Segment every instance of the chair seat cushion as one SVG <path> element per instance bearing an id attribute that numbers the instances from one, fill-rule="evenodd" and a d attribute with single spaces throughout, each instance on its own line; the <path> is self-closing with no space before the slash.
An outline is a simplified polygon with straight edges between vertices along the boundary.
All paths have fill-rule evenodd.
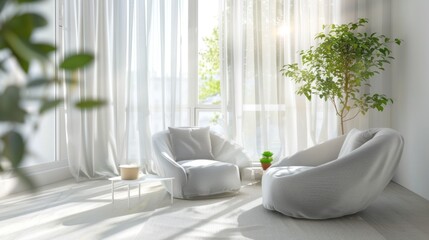
<path id="1" fill-rule="evenodd" d="M 183 191 L 185 196 L 189 198 L 197 196 L 211 195 L 226 192 L 238 191 L 241 185 L 239 172 L 239 168 L 233 164 L 213 160 L 203 159 L 198 159 L 196 160 L 188 160 L 178 161 L 177 163 L 183 167 L 187 174 L 187 183 L 184 187 Z"/>

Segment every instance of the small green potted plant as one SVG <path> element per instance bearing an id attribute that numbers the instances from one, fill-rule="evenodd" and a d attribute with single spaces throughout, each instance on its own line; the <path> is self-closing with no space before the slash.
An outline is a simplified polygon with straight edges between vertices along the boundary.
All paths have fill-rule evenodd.
<path id="1" fill-rule="evenodd" d="M 271 165 L 271 163 L 273 160 L 272 155 L 273 157 L 273 153 L 269 151 L 264 151 L 262 154 L 262 158 L 260 159 L 261 165 L 263 169 L 264 170 L 268 169 Z"/>

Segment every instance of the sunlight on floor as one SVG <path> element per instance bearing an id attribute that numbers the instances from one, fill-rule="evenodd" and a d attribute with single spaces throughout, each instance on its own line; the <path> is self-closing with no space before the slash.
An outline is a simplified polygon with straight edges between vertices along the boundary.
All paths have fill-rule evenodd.
<path id="1" fill-rule="evenodd" d="M 119 188 L 115 193 L 115 204 L 111 203 L 110 181 L 105 180 L 76 183 L 72 181 L 61 182 L 42 188 L 35 194 L 24 193 L 12 195 L 0 200 L 0 240 L 25 239 L 129 239 L 225 239 L 319 239 L 323 240 L 342 239 L 427 239 L 427 228 L 422 228 L 429 214 L 429 208 L 427 201 L 392 182 L 382 195 L 366 210 L 360 213 L 332 220 L 316 221 L 296 219 L 264 209 L 261 204 L 261 184 L 245 183 L 238 194 L 202 199 L 187 200 L 175 199 L 173 204 L 170 203 L 170 196 L 160 183 L 143 184 L 141 198 L 138 197 L 138 187 L 132 187 L 130 209 L 127 203 L 127 187 Z M 391 223 L 398 224 L 406 228 L 392 228 Z M 392 220 L 399 212 L 401 217 Z M 421 216 L 420 219 L 412 216 Z M 410 200 L 414 205 L 409 205 Z"/>
<path id="2" fill-rule="evenodd" d="M 48 188 L 43 188 L 33 195 L 24 193 L 10 196 L 0 200 L 0 222 L 0 239 L 55 239 L 67 237 L 67 239 L 98 236 L 101 238 L 117 236 L 118 234 L 122 237 L 139 231 L 143 222 L 156 208 L 170 206 L 169 195 L 161 184 L 152 184 L 142 185 L 142 194 L 139 200 L 138 195 L 138 188 L 132 188 L 131 195 L 130 210 L 127 206 L 127 188 L 119 188 L 115 193 L 116 203 L 112 206 L 110 185 L 108 181 L 99 181 L 76 183 L 69 181 L 57 186 L 53 185 Z"/>

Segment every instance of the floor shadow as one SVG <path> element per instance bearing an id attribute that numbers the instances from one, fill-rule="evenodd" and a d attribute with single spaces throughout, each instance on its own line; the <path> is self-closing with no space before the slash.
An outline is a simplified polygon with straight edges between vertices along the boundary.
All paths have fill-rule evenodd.
<path id="1" fill-rule="evenodd" d="M 240 191 L 239 193 L 232 196 L 222 196 L 222 197 L 187 200 L 178 200 L 169 208 L 157 210 L 151 217 L 149 221 L 145 223 L 139 235 L 151 238 L 156 235 L 156 239 L 187 239 L 188 234 L 198 234 L 198 232 L 204 235 L 204 230 L 199 229 L 203 226 L 215 222 L 232 213 L 236 210 L 245 205 L 260 198 L 260 194 L 250 191 Z M 212 238 L 223 239 L 229 239 L 230 233 L 225 231 L 223 235 L 217 231 L 216 235 Z M 161 232 L 161 230 L 168 227 L 168 231 Z M 239 230 L 235 229 L 230 231 L 236 232 Z M 222 209 L 217 209 L 220 205 Z M 200 237 L 192 237 L 198 239 Z"/>
<path id="2" fill-rule="evenodd" d="M 380 234 L 360 218 L 358 214 L 349 215 L 344 217 L 322 220 L 317 220 L 294 218 L 284 215 L 278 212 L 265 209 L 262 205 L 258 205 L 242 213 L 238 218 L 238 229 L 240 229 L 242 236 L 255 240 L 274 239 L 302 239 L 309 240 L 316 239 L 320 240 L 341 239 L 383 239 Z"/>
<path id="3" fill-rule="evenodd" d="M 282 239 L 276 234 L 278 223 L 282 221 L 285 216 L 277 212 L 267 210 L 260 204 L 242 213 L 238 218 L 238 228 L 242 235 L 250 239 L 262 240 L 269 239 Z"/>

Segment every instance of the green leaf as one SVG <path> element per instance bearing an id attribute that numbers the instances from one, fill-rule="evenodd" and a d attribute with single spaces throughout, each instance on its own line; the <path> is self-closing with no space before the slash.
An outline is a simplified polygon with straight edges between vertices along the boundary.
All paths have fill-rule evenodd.
<path id="1" fill-rule="evenodd" d="M 63 99 L 55 99 L 51 100 L 44 100 L 43 99 L 42 104 L 39 110 L 39 114 L 42 114 L 51 109 L 56 107 L 59 104 L 63 102 Z"/>
<path id="2" fill-rule="evenodd" d="M 6 20 L 2 28 L 8 30 L 6 31 L 11 31 L 13 32 L 21 38 L 28 40 L 30 40 L 34 30 L 38 28 L 45 27 L 47 24 L 47 20 L 42 15 L 35 13 L 26 13 L 22 14 L 19 14 L 14 16 L 10 19 Z"/>
<path id="3" fill-rule="evenodd" d="M 0 71 L 6 72 L 6 68 L 5 70 L 4 65 L 7 59 L 4 59 L 0 61 Z"/>
<path id="4" fill-rule="evenodd" d="M 24 184 L 28 186 L 31 191 L 35 191 L 36 190 L 36 186 L 34 184 L 32 179 L 25 173 L 19 168 L 15 168 L 17 169 L 14 169 L 15 174 L 17 175 L 19 179 L 23 181 Z"/>
<path id="5" fill-rule="evenodd" d="M 24 57 L 21 56 L 25 55 L 24 56 L 27 54 L 18 46 L 14 47 L 9 44 L 7 44 L 8 40 L 6 40 L 6 36 L 3 36 L 5 40 L 6 47 L 8 47 L 11 51 L 12 55 L 16 58 L 19 64 L 23 71 L 27 73 L 29 69 L 29 61 Z M 12 36 L 9 40 L 13 45 L 15 37 Z M 5 33 L 2 34 L 5 35 Z"/>
<path id="6" fill-rule="evenodd" d="M 397 45 L 399 45 L 403 42 L 399 39 L 396 39 L 394 40 Z"/>
<path id="7" fill-rule="evenodd" d="M 1 13 L 4 7 L 9 0 L 0 0 L 0 13 Z"/>
<path id="8" fill-rule="evenodd" d="M 21 95 L 21 88 L 14 86 L 8 86 L 3 93 L 0 94 L 0 122 L 9 122 L 24 123 L 27 112 L 20 107 Z"/>
<path id="9" fill-rule="evenodd" d="M 37 59 L 43 61 L 47 60 L 43 55 L 34 50 L 32 46 L 27 42 L 12 32 L 7 31 L 4 35 L 6 41 L 13 51 L 13 53 L 16 57 L 24 60 L 27 62 L 31 61 L 33 59 Z"/>
<path id="10" fill-rule="evenodd" d="M 40 54 L 46 57 L 51 53 L 55 51 L 57 49 L 52 44 L 48 43 L 34 43 L 32 48 Z"/>
<path id="11" fill-rule="evenodd" d="M 269 151 L 265 151 L 261 154 L 265 157 L 272 157 L 273 155 L 273 153 Z"/>
<path id="12" fill-rule="evenodd" d="M 86 53 L 79 53 L 81 54 L 77 54 L 66 57 L 60 65 L 60 68 L 67 70 L 75 70 L 86 66 L 92 62 L 93 60 L 94 59 L 92 54 Z"/>
<path id="13" fill-rule="evenodd" d="M 37 2 L 46 1 L 44 0 L 15 0 L 19 3 L 30 3 Z"/>
<path id="14" fill-rule="evenodd" d="M 45 86 L 50 84 L 54 83 L 53 81 L 45 78 L 40 78 L 31 80 L 27 83 L 27 87 L 30 88 Z"/>
<path id="15" fill-rule="evenodd" d="M 3 151 L 2 155 L 8 159 L 11 163 L 13 168 L 17 168 L 20 165 L 24 158 L 25 152 L 25 143 L 23 138 L 19 132 L 13 130 L 4 134 L 1 138 L 3 142 Z"/>
<path id="16" fill-rule="evenodd" d="M 106 104 L 106 102 L 105 100 L 95 99 L 89 99 L 85 100 L 82 100 L 75 103 L 75 106 L 80 109 L 85 110 L 95 108 L 102 106 Z"/>
<path id="17" fill-rule="evenodd" d="M 30 63 L 24 59 L 23 59 L 19 57 L 17 57 L 17 60 L 20 66 L 25 73 L 28 73 L 29 69 Z M 17 56 L 16 53 L 15 56 Z"/>

